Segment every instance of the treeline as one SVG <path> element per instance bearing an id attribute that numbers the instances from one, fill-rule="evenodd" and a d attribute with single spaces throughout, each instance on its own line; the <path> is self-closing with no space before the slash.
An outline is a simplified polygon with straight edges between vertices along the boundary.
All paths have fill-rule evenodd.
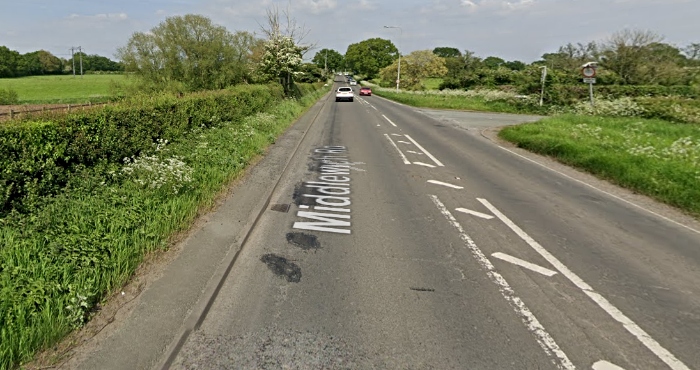
<path id="1" fill-rule="evenodd" d="M 75 53 L 73 57 L 68 59 L 60 58 L 47 51 L 43 50 L 36 51 L 24 54 L 11 50 L 5 46 L 0 46 L 0 78 L 32 76 L 39 75 L 52 75 L 73 73 L 73 65 L 75 65 L 75 70 L 79 72 L 82 58 L 82 72 L 120 72 L 124 69 L 122 63 L 110 60 L 109 58 L 97 55 L 89 55 L 81 52 Z"/>

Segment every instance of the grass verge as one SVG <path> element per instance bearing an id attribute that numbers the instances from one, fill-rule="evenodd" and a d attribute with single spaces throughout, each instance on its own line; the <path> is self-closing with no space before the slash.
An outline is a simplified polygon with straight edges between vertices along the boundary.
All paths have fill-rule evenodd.
<path id="1" fill-rule="evenodd" d="M 288 126 L 327 91 L 323 88 L 298 100 L 285 100 L 264 113 L 259 113 L 236 122 L 225 122 L 215 127 L 198 127 L 180 140 L 170 142 L 160 141 L 152 153 L 126 159 L 124 166 L 94 171 L 86 170 L 79 181 L 75 181 L 60 194 L 46 200 L 29 215 L 11 213 L 0 221 L 0 314 L 0 369 L 11 369 L 31 359 L 36 351 L 51 346 L 71 331 L 82 326 L 89 318 L 104 297 L 127 282 L 147 253 L 168 247 L 171 236 L 188 228 L 201 209 L 211 207 L 220 190 L 241 174 L 246 166 L 280 135 Z M 96 175 L 109 172 L 111 178 Z"/>
<path id="2" fill-rule="evenodd" d="M 700 125 L 676 124 L 660 120 L 563 115 L 544 119 L 538 122 L 508 127 L 501 130 L 499 136 L 527 150 L 552 157 L 568 165 L 582 169 L 614 183 L 679 208 L 696 217 L 700 216 Z"/>

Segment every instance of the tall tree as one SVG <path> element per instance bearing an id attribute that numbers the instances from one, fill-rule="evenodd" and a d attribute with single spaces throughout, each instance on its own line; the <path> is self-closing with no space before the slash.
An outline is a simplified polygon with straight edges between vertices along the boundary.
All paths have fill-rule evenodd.
<path id="1" fill-rule="evenodd" d="M 601 66 L 617 74 L 621 79 L 624 84 L 636 84 L 643 83 L 644 77 L 641 72 L 641 67 L 648 62 L 646 58 L 649 56 L 650 45 L 661 42 L 663 38 L 655 33 L 649 31 L 625 29 L 614 34 L 604 43 L 602 49 Z"/>
<path id="2" fill-rule="evenodd" d="M 389 40 L 378 38 L 373 38 L 349 45 L 345 55 L 345 62 L 348 69 L 365 76 L 370 79 L 376 77 L 381 69 L 391 64 L 395 60 L 399 58 L 398 50 L 394 44 Z"/>
<path id="3" fill-rule="evenodd" d="M 236 43 L 234 35 L 227 31 L 224 27 L 213 24 L 210 19 L 203 16 L 191 15 L 170 17 L 147 33 L 141 32 L 134 33 L 126 45 L 118 50 L 117 57 L 122 60 L 126 71 L 133 72 L 148 84 L 158 87 L 177 85 L 188 91 L 223 88 L 242 81 L 241 76 L 236 73 L 239 63 L 249 55 L 249 50 L 240 49 L 241 46 Z"/>
<path id="4" fill-rule="evenodd" d="M 283 11 L 281 15 L 277 7 L 267 8 L 267 26 L 261 26 L 262 32 L 268 37 L 263 46 L 265 51 L 259 65 L 259 71 L 263 77 L 273 80 L 278 80 L 283 86 L 287 95 L 293 94 L 294 80 L 295 75 L 301 76 L 303 72 L 303 57 L 314 45 L 303 45 L 303 40 L 309 32 L 302 27 L 298 27 L 295 20 L 290 15 L 289 10 Z M 281 19 L 283 15 L 285 19 Z"/>
<path id="5" fill-rule="evenodd" d="M 325 69 L 326 67 L 328 71 L 339 71 L 343 68 L 344 56 L 337 51 L 330 49 L 322 49 L 317 52 L 311 62 L 315 64 L 320 68 Z"/>
<path id="6" fill-rule="evenodd" d="M 436 55 L 445 58 L 457 58 L 462 56 L 461 52 L 457 48 L 449 47 L 435 47 L 432 52 Z"/>
<path id="7" fill-rule="evenodd" d="M 410 90 L 418 90 L 424 88 L 422 84 L 422 80 L 428 77 L 443 77 L 448 71 L 445 65 L 445 58 L 439 56 L 428 50 L 419 50 L 411 53 L 401 59 L 401 85 Z M 383 81 L 392 80 L 397 74 L 398 60 L 381 70 L 380 74 Z"/>
<path id="8" fill-rule="evenodd" d="M 0 77 L 16 77 L 18 73 L 17 69 L 18 67 L 18 62 L 21 56 L 18 52 L 10 49 L 4 46 L 0 46 Z"/>

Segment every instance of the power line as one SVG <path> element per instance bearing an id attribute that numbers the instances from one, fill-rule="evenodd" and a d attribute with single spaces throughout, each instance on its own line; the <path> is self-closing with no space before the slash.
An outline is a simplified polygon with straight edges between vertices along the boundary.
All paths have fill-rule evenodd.
<path id="1" fill-rule="evenodd" d="M 83 76 L 83 68 L 82 57 L 83 53 L 81 45 L 77 47 L 71 47 L 69 50 L 71 51 L 72 69 L 74 78 L 75 76 L 75 60 L 74 56 L 75 50 L 77 50 L 79 54 L 80 62 L 80 71 L 81 79 Z"/>

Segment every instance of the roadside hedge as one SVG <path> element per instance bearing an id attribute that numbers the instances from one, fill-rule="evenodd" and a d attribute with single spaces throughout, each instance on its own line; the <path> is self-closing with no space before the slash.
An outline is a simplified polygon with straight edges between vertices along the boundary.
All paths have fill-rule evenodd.
<path id="1" fill-rule="evenodd" d="M 184 137 L 196 127 L 215 127 L 222 122 L 239 120 L 254 113 L 263 111 L 271 105 L 282 100 L 284 96 L 282 88 L 277 85 L 245 85 L 219 91 L 199 93 L 181 97 L 170 95 L 148 96 L 138 96 L 103 109 L 74 113 L 59 119 L 25 120 L 0 126 L 0 218 L 12 210 L 24 213 L 32 209 L 45 197 L 55 195 L 86 168 L 103 168 L 108 172 L 112 165 L 121 164 L 124 158 L 135 156 L 148 149 L 160 139 L 177 140 Z M 300 87 L 307 91 L 314 87 Z"/>

